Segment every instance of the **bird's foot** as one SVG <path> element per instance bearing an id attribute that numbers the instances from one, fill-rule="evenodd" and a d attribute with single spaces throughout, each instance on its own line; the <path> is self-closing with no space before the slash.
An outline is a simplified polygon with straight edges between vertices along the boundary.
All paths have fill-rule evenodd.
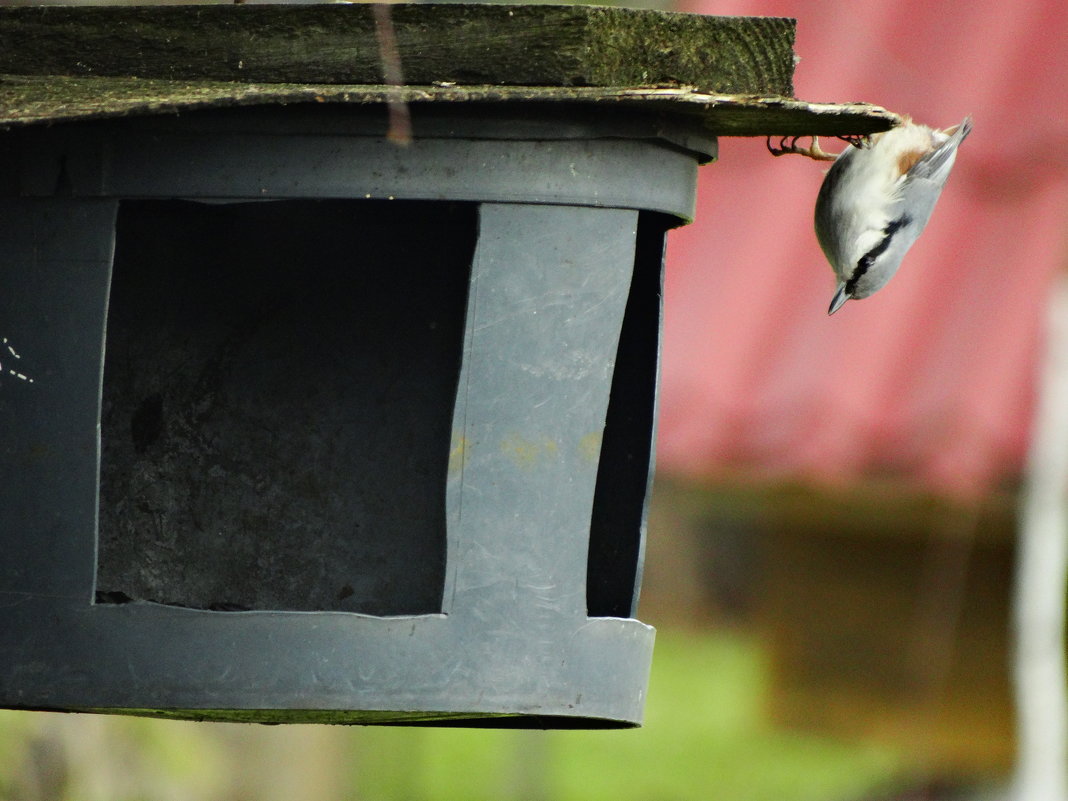
<path id="1" fill-rule="evenodd" d="M 805 147 L 800 147 L 797 142 L 805 136 L 785 136 L 780 138 L 778 147 L 772 146 L 772 137 L 768 135 L 766 144 L 769 152 L 776 157 L 788 154 L 796 154 L 822 161 L 833 161 L 837 158 L 836 154 L 827 153 L 820 148 L 817 136 L 812 136 L 811 146 Z"/>

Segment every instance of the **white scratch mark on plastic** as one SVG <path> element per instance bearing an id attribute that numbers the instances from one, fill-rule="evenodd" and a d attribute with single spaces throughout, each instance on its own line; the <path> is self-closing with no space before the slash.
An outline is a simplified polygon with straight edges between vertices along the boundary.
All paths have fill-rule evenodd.
<path id="1" fill-rule="evenodd" d="M 31 383 L 35 383 L 33 378 L 29 377 L 25 374 L 9 367 L 5 368 L 0 361 L 0 373 L 5 372 L 21 380 Z M 2 337 L 0 340 L 7 351 L 14 359 L 21 360 L 21 356 L 14 348 L 7 337 Z"/>

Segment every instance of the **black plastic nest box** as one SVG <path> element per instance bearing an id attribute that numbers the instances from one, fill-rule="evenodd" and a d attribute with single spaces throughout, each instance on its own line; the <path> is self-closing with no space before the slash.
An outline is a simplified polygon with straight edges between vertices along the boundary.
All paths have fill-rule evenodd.
<path id="1" fill-rule="evenodd" d="M 790 133 L 815 121 L 850 134 L 888 125 L 870 109 L 815 113 L 790 99 L 793 21 L 729 19 L 568 6 L 392 6 L 393 28 L 408 86 L 381 85 L 379 35 L 369 5 L 138 8 L 0 8 L 0 550 L 0 705 L 16 708 L 99 711 L 217 720 L 613 728 L 641 723 L 654 630 L 633 618 L 640 579 L 656 402 L 664 232 L 692 216 L 697 166 L 715 157 L 716 133 Z M 411 117 L 411 142 L 397 145 L 388 110 Z"/>

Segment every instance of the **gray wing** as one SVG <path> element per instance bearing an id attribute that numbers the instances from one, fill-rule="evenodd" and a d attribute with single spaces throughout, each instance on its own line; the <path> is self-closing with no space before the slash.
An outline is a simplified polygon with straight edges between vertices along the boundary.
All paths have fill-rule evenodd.
<path id="1" fill-rule="evenodd" d="M 944 184 L 951 168 L 959 145 L 970 132 L 972 128 L 972 120 L 968 116 L 946 142 L 919 160 L 908 172 L 907 178 L 923 178 Z"/>
<path id="2" fill-rule="evenodd" d="M 965 119 L 949 139 L 936 149 L 921 159 L 907 172 L 898 192 L 898 196 L 893 213 L 895 217 L 902 216 L 911 217 L 910 226 L 916 230 L 913 239 L 919 236 L 931 215 L 952 168 L 959 145 L 972 129 L 971 117 Z"/>

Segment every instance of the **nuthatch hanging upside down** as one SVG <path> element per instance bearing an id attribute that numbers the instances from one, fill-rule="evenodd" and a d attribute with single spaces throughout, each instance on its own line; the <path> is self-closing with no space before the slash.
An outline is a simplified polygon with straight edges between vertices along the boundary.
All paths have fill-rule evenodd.
<path id="1" fill-rule="evenodd" d="M 775 155 L 798 153 L 820 160 L 835 160 L 826 175 L 818 195 L 815 212 L 816 236 L 838 279 L 838 286 L 827 313 L 833 314 L 849 299 L 864 299 L 883 287 L 898 269 L 905 254 L 926 226 L 954 163 L 958 147 L 973 128 L 970 116 L 959 125 L 941 132 L 907 119 L 899 126 L 866 139 L 849 139 L 851 146 L 836 156 L 822 152 L 814 138 L 811 148 L 798 148 L 794 139 L 789 146 L 768 149 Z"/>

